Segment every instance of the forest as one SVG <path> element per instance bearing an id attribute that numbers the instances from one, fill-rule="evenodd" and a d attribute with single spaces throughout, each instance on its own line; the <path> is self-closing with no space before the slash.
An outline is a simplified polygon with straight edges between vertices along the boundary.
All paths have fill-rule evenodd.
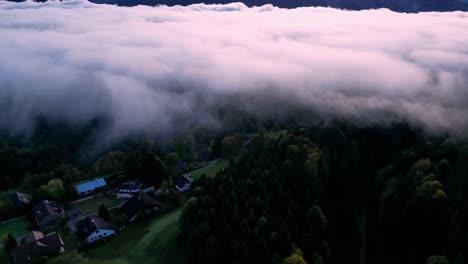
<path id="1" fill-rule="evenodd" d="M 356 127 L 334 124 L 301 129 L 293 129 L 287 134 L 275 139 L 259 134 L 237 158 L 231 160 L 230 166 L 213 178 L 203 177 L 195 182 L 181 218 L 181 223 L 189 259 L 193 263 L 438 263 L 466 263 L 468 259 L 467 229 L 468 218 L 468 146 L 466 142 L 445 136 L 430 135 L 403 125 L 395 125 L 388 127 Z"/>
<path id="2" fill-rule="evenodd" d="M 198 176 L 183 197 L 185 204 L 180 219 L 180 240 L 190 263 L 307 263 L 311 264 L 350 263 L 397 263 L 460 264 L 468 262 L 468 159 L 468 143 L 465 139 L 429 133 L 404 124 L 359 126 L 337 122 L 308 125 L 292 122 L 260 122 L 250 119 L 233 129 L 223 131 L 191 130 L 167 141 L 144 137 L 120 142 L 107 147 L 95 148 L 96 132 L 100 125 L 98 120 L 88 126 L 78 128 L 62 124 L 39 122 L 35 132 L 28 136 L 2 134 L 0 146 L 0 176 L 2 192 L 19 189 L 33 195 L 34 203 L 42 199 L 53 199 L 66 204 L 78 198 L 72 187 L 78 182 L 104 175 L 111 186 L 129 179 L 137 179 L 163 189 L 173 185 L 177 175 L 194 170 L 205 162 L 218 159 L 229 160 L 229 165 L 215 176 Z M 4 197 L 0 197 L 0 218 L 5 220 L 25 214 L 30 207 L 18 208 Z"/>

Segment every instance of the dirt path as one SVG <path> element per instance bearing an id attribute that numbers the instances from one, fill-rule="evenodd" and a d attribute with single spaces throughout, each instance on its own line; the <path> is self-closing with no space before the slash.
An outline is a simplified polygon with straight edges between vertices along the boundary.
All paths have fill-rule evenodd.
<path id="1" fill-rule="evenodd" d="M 218 159 L 214 159 L 216 160 L 212 160 L 208 162 L 203 166 L 202 167 L 195 170 L 187 173 L 183 175 L 190 175 L 195 173 L 203 169 L 205 169 L 212 166 L 218 162 L 220 160 Z"/>

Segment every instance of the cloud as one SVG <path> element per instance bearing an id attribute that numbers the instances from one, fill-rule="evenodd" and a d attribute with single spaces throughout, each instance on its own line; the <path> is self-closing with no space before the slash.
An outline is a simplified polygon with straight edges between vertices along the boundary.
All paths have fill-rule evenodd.
<path id="1" fill-rule="evenodd" d="M 247 114 L 262 118 L 288 117 L 299 112 L 327 119 L 343 119 L 367 124 L 406 121 L 430 131 L 447 132 L 458 135 L 468 132 L 468 12 L 403 14 L 386 10 L 348 11 L 326 8 L 281 9 L 270 5 L 249 8 L 241 3 L 222 5 L 197 4 L 185 7 L 122 7 L 94 4 L 81 0 L 63 2 L 23 3 L 0 2 L 0 127 L 21 132 L 30 130 L 37 116 L 83 125 L 98 116 L 107 118 L 106 134 L 116 138 L 139 133 L 150 134 L 172 133 L 186 126 L 219 127 L 225 124 L 221 110 Z"/>

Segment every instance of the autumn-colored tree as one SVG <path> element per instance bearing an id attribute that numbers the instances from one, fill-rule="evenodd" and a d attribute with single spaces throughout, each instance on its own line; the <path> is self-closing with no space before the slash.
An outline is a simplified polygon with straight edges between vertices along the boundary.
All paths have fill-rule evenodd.
<path id="1" fill-rule="evenodd" d="M 294 247 L 290 256 L 286 257 L 283 262 L 283 264 L 306 264 L 308 263 L 304 260 L 302 251 L 299 248 L 295 247 Z"/>
<path id="2" fill-rule="evenodd" d="M 440 256 L 436 255 L 438 256 L 432 256 L 427 260 L 427 264 L 448 264 L 450 263 L 446 257 L 444 256 Z"/>
<path id="3" fill-rule="evenodd" d="M 40 187 L 40 191 L 44 192 L 47 196 L 51 198 L 56 200 L 63 201 L 64 199 L 65 191 L 63 181 L 60 179 L 50 179 L 47 184 Z"/>
<path id="4" fill-rule="evenodd" d="M 110 219 L 110 214 L 108 208 L 106 207 L 102 204 L 101 204 L 98 210 L 98 216 L 105 220 L 105 221 L 109 221 Z"/>

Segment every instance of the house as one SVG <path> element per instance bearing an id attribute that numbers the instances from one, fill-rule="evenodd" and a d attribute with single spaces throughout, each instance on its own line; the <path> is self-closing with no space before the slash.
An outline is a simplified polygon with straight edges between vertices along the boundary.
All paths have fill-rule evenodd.
<path id="1" fill-rule="evenodd" d="M 11 253 L 11 259 L 14 264 L 26 264 L 33 263 L 39 259 L 45 257 L 50 258 L 58 255 L 61 253 L 65 252 L 64 243 L 59 233 L 54 232 L 44 236 L 44 234 L 37 231 L 33 231 L 27 235 L 21 245 L 13 249 Z"/>
<path id="2" fill-rule="evenodd" d="M 32 197 L 30 195 L 23 193 L 18 192 L 14 192 L 11 197 L 11 199 L 17 207 L 24 207 L 28 205 L 31 201 Z"/>
<path id="3" fill-rule="evenodd" d="M 108 223 L 101 218 L 96 216 L 87 216 L 84 220 L 80 222 L 77 228 L 77 235 L 81 240 L 85 240 L 89 243 L 92 243 L 106 237 L 112 236 L 116 234 L 115 229 L 112 225 Z"/>
<path id="4" fill-rule="evenodd" d="M 191 176 L 189 175 L 181 175 L 183 176 L 179 176 L 176 181 L 175 184 L 176 189 L 180 191 L 180 192 L 184 192 L 187 191 L 190 187 L 192 180 Z"/>
<path id="5" fill-rule="evenodd" d="M 105 179 L 101 178 L 97 178 L 97 179 L 80 184 L 76 185 L 75 188 L 76 192 L 80 195 L 85 195 L 91 193 L 100 188 L 107 186 Z"/>
<path id="6" fill-rule="evenodd" d="M 41 229 L 48 227 L 54 227 L 59 225 L 62 219 L 65 215 L 65 212 L 62 207 L 58 202 L 46 200 L 44 200 L 37 205 L 32 209 L 35 218 L 38 225 Z"/>
<path id="7" fill-rule="evenodd" d="M 120 212 L 126 216 L 129 222 L 133 222 L 143 217 L 147 217 L 156 214 L 159 210 L 159 206 L 154 199 L 149 196 L 145 194 L 139 194 L 141 195 L 136 195 L 131 198 L 123 204 L 120 208 Z"/>
<path id="8" fill-rule="evenodd" d="M 135 195 L 137 195 L 143 193 L 154 192 L 154 186 L 147 184 L 145 184 L 140 181 L 136 180 L 131 180 L 133 181 L 128 181 L 119 185 L 117 188 L 117 198 L 120 199 L 128 199 Z"/>
<path id="9" fill-rule="evenodd" d="M 131 180 L 133 181 L 128 181 L 119 185 L 117 188 L 117 198 L 120 199 L 126 199 L 130 198 L 134 195 L 136 195 L 140 193 L 140 189 L 143 185 L 140 181 L 136 180 Z"/>

